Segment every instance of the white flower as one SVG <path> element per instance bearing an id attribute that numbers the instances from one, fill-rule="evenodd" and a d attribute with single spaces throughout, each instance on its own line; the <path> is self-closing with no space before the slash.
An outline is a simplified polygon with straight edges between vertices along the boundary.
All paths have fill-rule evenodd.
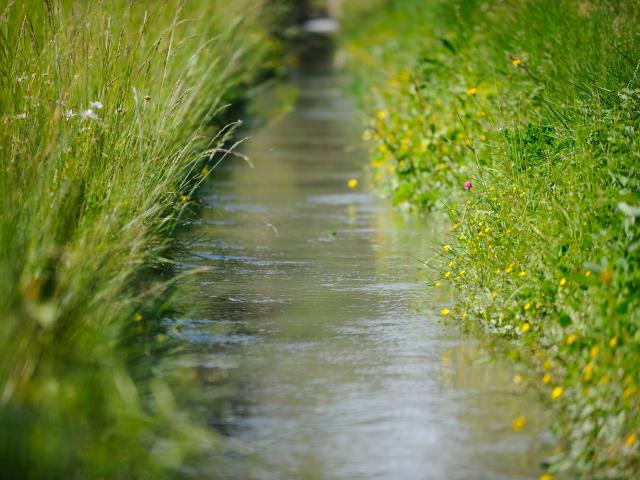
<path id="1" fill-rule="evenodd" d="M 80 116 L 84 119 L 89 119 L 98 120 L 98 117 L 95 112 L 91 109 L 87 109 L 80 112 Z"/>
<path id="2" fill-rule="evenodd" d="M 65 116 L 67 120 L 68 120 L 76 116 L 76 114 L 72 109 L 68 109 L 65 113 Z"/>
<path id="3" fill-rule="evenodd" d="M 25 113 L 20 113 L 15 116 L 16 119 L 25 119 L 27 118 L 27 114 Z"/>
<path id="4" fill-rule="evenodd" d="M 103 104 L 99 101 L 94 101 L 90 102 L 90 107 L 93 109 L 99 110 L 103 108 Z"/>
<path id="5" fill-rule="evenodd" d="M 19 83 L 27 79 L 29 77 L 25 74 L 23 74 L 23 75 L 16 77 L 16 79 Z"/>

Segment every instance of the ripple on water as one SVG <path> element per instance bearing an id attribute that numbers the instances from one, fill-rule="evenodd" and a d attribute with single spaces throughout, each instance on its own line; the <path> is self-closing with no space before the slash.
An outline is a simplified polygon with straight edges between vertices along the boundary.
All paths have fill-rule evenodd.
<path id="1" fill-rule="evenodd" d="M 373 195 L 365 193 L 346 193 L 342 194 L 333 194 L 315 195 L 306 197 L 305 201 L 310 204 L 323 205 L 335 205 L 333 206 L 354 204 L 363 205 L 370 205 L 375 203 L 376 199 Z"/>

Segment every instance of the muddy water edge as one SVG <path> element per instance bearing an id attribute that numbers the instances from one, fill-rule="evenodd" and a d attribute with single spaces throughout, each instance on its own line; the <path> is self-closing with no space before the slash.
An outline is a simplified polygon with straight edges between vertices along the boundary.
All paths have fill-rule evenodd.
<path id="1" fill-rule="evenodd" d="M 476 338 L 463 335 L 458 327 L 441 323 L 439 309 L 452 301 L 446 292 L 426 288 L 419 259 L 429 258 L 437 248 L 441 226 L 435 218 L 405 215 L 369 191 L 362 177 L 367 154 L 358 148 L 360 125 L 345 88 L 349 79 L 335 64 L 331 41 L 318 36 L 301 57 L 301 64 L 283 88 L 296 98 L 286 113 L 249 129 L 242 149 L 253 165 L 236 158 L 225 161 L 201 190 L 202 211 L 183 238 L 187 250 L 179 259 L 181 271 L 205 266 L 208 270 L 181 286 L 181 309 L 190 314 L 166 319 L 181 349 L 170 361 L 170 367 L 191 380 L 180 401 L 206 420 L 223 438 L 220 449 L 184 469 L 185 478 L 272 479 L 409 479 L 485 480 L 536 478 L 548 443 L 544 411 L 532 392 L 513 382 L 514 366 L 487 352 Z M 261 105 L 278 104 L 279 87 L 262 93 L 254 102 Z M 514 433 L 512 420 L 524 414 L 525 429 Z M 346 188 L 350 178 L 360 178 L 357 189 Z"/>

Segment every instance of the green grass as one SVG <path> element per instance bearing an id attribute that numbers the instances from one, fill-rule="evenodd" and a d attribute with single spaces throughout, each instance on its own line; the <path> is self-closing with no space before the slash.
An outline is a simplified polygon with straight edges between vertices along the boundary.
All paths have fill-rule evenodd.
<path id="1" fill-rule="evenodd" d="M 457 301 L 442 313 L 512 340 L 526 382 L 541 393 L 555 413 L 558 449 L 546 468 L 547 474 L 561 478 L 633 478 L 640 468 L 640 247 L 640 47 L 640 8 L 636 2 L 527 0 L 520 2 L 485 0 L 430 1 L 400 0 L 393 2 L 361 2 L 362 11 L 347 19 L 346 45 L 358 76 L 357 89 L 371 118 L 363 138 L 370 143 L 373 173 L 382 189 L 399 205 L 411 209 L 430 209 L 444 212 L 452 221 L 437 259 L 432 261 L 432 287 L 453 288 Z M 468 180 L 474 185 L 470 191 L 463 188 Z"/>
<path id="2" fill-rule="evenodd" d="M 251 0 L 167 0 L 162 2 L 112 1 L 28 0 L 0 4 L 0 317 L 0 466 L 3 478 L 160 478 L 173 472 L 190 455 L 213 446 L 216 438 L 178 409 L 166 382 L 152 372 L 152 353 L 162 347 L 165 336 L 154 320 L 167 285 L 159 274 L 167 264 L 165 254 L 181 213 L 190 206 L 192 192 L 212 168 L 210 156 L 201 152 L 219 147 L 232 129 L 216 135 L 225 120 L 225 105 L 238 99 L 266 68 L 273 68 L 277 46 L 270 35 L 275 16 L 273 5 Z"/>

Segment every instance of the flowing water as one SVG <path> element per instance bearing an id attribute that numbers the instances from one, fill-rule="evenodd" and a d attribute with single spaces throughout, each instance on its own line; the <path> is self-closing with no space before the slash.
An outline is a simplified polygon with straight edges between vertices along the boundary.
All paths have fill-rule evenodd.
<path id="1" fill-rule="evenodd" d="M 544 443 L 535 419 L 543 416 L 535 402 L 512 379 L 514 372 L 507 366 L 488 361 L 485 351 L 456 327 L 442 324 L 438 310 L 451 299 L 445 294 L 428 290 L 421 275 L 422 264 L 415 259 L 431 256 L 440 228 L 428 218 L 403 215 L 368 190 L 361 171 L 367 156 L 356 148 L 359 125 L 344 88 L 345 79 L 330 63 L 317 61 L 294 75 L 287 86 L 298 93 L 293 109 L 278 120 L 252 130 L 243 150 L 255 167 L 237 158 L 229 161 L 201 193 L 203 213 L 189 234 L 195 236 L 182 268 L 209 267 L 189 290 L 189 303 L 198 315 L 174 320 L 185 348 L 176 361 L 199 372 L 199 395 L 191 401 L 227 439 L 222 450 L 189 474 L 199 478 L 266 479 L 499 479 L 535 478 Z M 511 421 L 521 413 L 527 415 L 527 427 L 520 433 L 512 432 Z M 346 187 L 351 177 L 362 179 L 355 190 Z"/>

